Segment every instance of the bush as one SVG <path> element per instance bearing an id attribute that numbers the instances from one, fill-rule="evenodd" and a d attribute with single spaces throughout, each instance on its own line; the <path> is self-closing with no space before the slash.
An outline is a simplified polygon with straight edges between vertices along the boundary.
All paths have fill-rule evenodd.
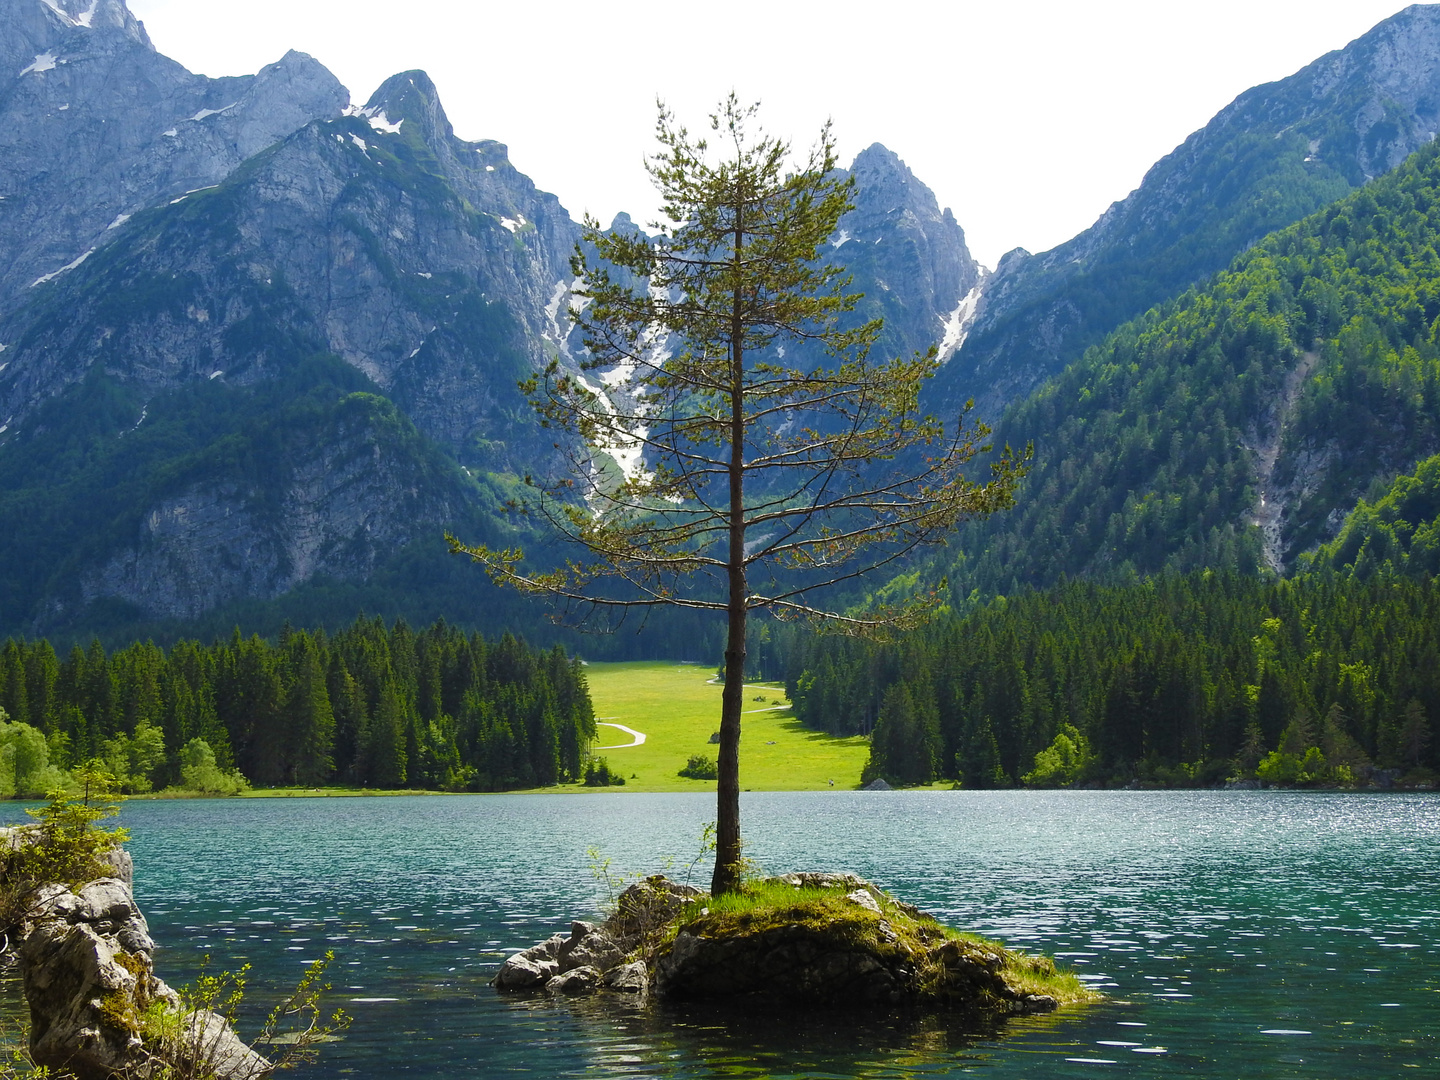
<path id="1" fill-rule="evenodd" d="M 677 772 L 679 776 L 698 780 L 716 780 L 718 776 L 718 766 L 715 760 L 702 754 L 690 755 L 685 766 Z"/>
<path id="2" fill-rule="evenodd" d="M 69 779 L 63 771 L 50 763 L 48 745 L 43 734 L 32 726 L 24 723 L 10 723 L 4 710 L 0 708 L 0 798 L 43 798 L 51 792 L 66 787 Z"/>
<path id="3" fill-rule="evenodd" d="M 179 753 L 181 780 L 178 790 L 215 795 L 235 795 L 249 789 L 248 783 L 238 770 L 223 771 L 217 766 L 215 754 L 207 742 L 200 738 L 194 738 Z"/>
<path id="4" fill-rule="evenodd" d="M 87 882 L 106 875 L 111 870 L 102 858 L 129 838 L 124 828 L 104 829 L 96 823 L 119 813 L 114 779 L 92 762 L 76 770 L 75 779 L 81 790 L 76 796 L 60 788 L 52 792 L 46 805 L 26 811 L 37 823 L 24 828 L 29 835 L 14 844 L 5 863 L 0 897 L 0 930 L 12 927 L 23 917 L 27 896 L 36 884 L 58 883 L 74 889 Z"/>
<path id="5" fill-rule="evenodd" d="M 623 786 L 626 782 L 623 775 L 610 769 L 607 759 L 603 757 L 593 758 L 586 760 L 582 775 L 584 786 Z"/>
<path id="6" fill-rule="evenodd" d="M 1033 770 L 1022 777 L 1022 782 L 1028 787 L 1067 787 L 1082 779 L 1093 764 L 1093 758 L 1087 738 L 1070 724 L 1062 724 L 1052 744 L 1035 755 Z"/>

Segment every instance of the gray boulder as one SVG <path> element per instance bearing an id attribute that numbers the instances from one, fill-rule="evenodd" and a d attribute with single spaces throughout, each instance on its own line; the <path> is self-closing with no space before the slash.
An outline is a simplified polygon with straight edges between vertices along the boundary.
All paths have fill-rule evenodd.
<path id="1" fill-rule="evenodd" d="M 602 973 L 591 966 L 581 966 L 551 978 L 545 985 L 546 991 L 552 994 L 567 995 L 571 996 L 591 993 L 601 985 Z"/>
<path id="2" fill-rule="evenodd" d="M 178 1069 L 188 1075 L 199 1067 L 221 1080 L 258 1080 L 272 1072 L 272 1063 L 244 1046 L 223 1018 L 202 1009 L 177 1018 L 178 1037 L 147 1030 L 144 1017 L 156 1006 L 176 1014 L 183 1006 L 179 996 L 153 973 L 154 943 L 126 882 L 111 877 L 88 883 L 77 892 L 56 884 L 42 886 L 33 892 L 24 923 L 19 953 L 25 994 L 31 1015 L 30 1051 L 37 1064 L 74 1075 L 79 1080 L 108 1080 L 115 1075 L 150 1080 Z"/>
<path id="3" fill-rule="evenodd" d="M 530 990 L 542 986 L 559 973 L 559 965 L 553 960 L 534 954 L 534 950 L 527 950 L 508 956 L 492 983 L 500 990 Z"/>
<path id="4" fill-rule="evenodd" d="M 584 922 L 575 922 L 572 926 L 572 937 L 560 946 L 558 958 L 561 973 L 585 966 L 604 972 L 617 965 L 624 959 L 625 952 L 612 937 L 592 924 Z"/>
<path id="5" fill-rule="evenodd" d="M 649 987 L 649 973 L 643 961 L 635 961 L 615 967 L 604 975 L 603 985 L 608 989 L 623 993 L 645 994 Z"/>

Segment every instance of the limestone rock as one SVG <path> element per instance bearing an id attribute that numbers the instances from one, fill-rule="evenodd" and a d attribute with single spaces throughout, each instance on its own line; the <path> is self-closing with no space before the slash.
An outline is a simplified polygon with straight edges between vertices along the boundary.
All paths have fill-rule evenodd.
<path id="1" fill-rule="evenodd" d="M 99 879 L 74 892 L 61 885 L 43 885 L 32 894 L 19 949 L 25 995 L 31 1012 L 31 1053 L 37 1064 L 72 1073 L 80 1080 L 107 1080 L 117 1074 L 147 1080 L 161 1075 L 173 1065 L 199 1062 L 220 1080 L 257 1080 L 272 1071 L 271 1063 L 245 1046 L 221 1017 L 203 1010 L 182 1018 L 179 1045 L 163 1047 L 143 1030 L 142 1017 L 154 1005 L 174 1011 L 182 1006 L 179 997 L 154 974 L 152 958 L 154 943 L 127 884 L 119 879 Z"/>
<path id="2" fill-rule="evenodd" d="M 600 986 L 602 977 L 601 972 L 591 966 L 580 966 L 549 979 L 544 988 L 551 994 L 576 995 L 591 993 Z"/>
<path id="3" fill-rule="evenodd" d="M 649 974 L 644 961 L 635 961 L 614 968 L 605 974 L 603 984 L 608 989 L 624 993 L 645 994 L 649 987 Z"/>
<path id="4" fill-rule="evenodd" d="M 881 914 L 881 908 L 873 896 L 866 889 L 857 889 L 845 895 L 847 900 L 877 914 Z"/>
<path id="5" fill-rule="evenodd" d="M 192 73 L 157 52 L 123 0 L 0 0 L 0 197 L 0 310 L 9 310 L 33 293 L 32 284 L 114 239 L 129 216 L 225 179 L 241 162 L 318 117 L 338 116 L 349 95 L 331 73 L 309 56 L 294 51 L 252 76 L 213 79 Z"/>
<path id="6" fill-rule="evenodd" d="M 615 914 L 606 922 L 606 930 L 619 942 L 635 939 L 652 929 L 671 922 L 687 904 L 694 903 L 703 893 L 695 887 L 670 881 L 662 875 L 654 875 L 626 888 L 618 897 Z"/>
<path id="7" fill-rule="evenodd" d="M 619 964 L 624 958 L 625 952 L 608 934 L 589 923 L 577 922 L 573 924 L 571 938 L 560 947 L 558 959 L 561 973 L 587 966 L 603 972 Z"/>
<path id="8" fill-rule="evenodd" d="M 528 990 L 542 986 L 559 973 L 559 965 L 554 960 L 532 955 L 535 950 L 528 950 L 508 956 L 492 983 L 500 990 Z"/>

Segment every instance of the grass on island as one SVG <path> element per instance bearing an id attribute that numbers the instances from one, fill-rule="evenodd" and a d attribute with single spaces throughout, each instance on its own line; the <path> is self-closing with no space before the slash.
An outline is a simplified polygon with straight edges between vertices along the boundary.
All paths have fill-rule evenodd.
<path id="1" fill-rule="evenodd" d="M 948 941 L 955 943 L 970 956 L 998 955 L 1003 960 L 999 972 L 1010 987 L 1022 994 L 1048 995 L 1062 1005 L 1095 1002 L 1103 996 L 1087 987 L 1075 973 L 1058 967 L 1050 957 L 1011 949 L 993 940 L 950 928 L 896 900 L 881 889 L 868 889 L 881 910 L 876 913 L 848 899 L 844 888 L 800 887 L 779 877 L 747 881 L 739 892 L 703 899 L 685 907 L 680 916 L 663 930 L 663 940 L 669 942 L 683 926 L 698 936 L 708 938 L 744 937 L 772 930 L 805 927 L 832 939 L 838 939 L 878 956 L 903 954 L 903 959 L 921 958 L 921 981 L 933 988 L 945 977 L 931 951 Z"/>
<path id="2" fill-rule="evenodd" d="M 546 790 L 587 791 L 715 791 L 715 781 L 686 779 L 677 774 L 693 754 L 715 758 L 718 748 L 707 741 L 719 728 L 721 691 L 712 667 L 665 662 L 589 663 L 586 672 L 599 730 L 593 754 L 606 758 L 612 771 L 626 778 L 625 787 L 583 788 L 572 785 Z M 791 713 L 782 683 L 746 684 L 740 757 L 741 787 L 745 790 L 840 790 L 857 788 L 870 745 L 863 737 L 840 738 L 803 728 Z M 646 734 L 643 745 L 619 747 L 633 738 L 616 727 L 603 726 L 609 721 Z"/>

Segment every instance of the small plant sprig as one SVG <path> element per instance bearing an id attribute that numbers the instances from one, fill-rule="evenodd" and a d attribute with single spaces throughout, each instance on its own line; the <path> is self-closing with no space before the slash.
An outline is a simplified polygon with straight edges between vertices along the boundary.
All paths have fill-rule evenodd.
<path id="1" fill-rule="evenodd" d="M 702 829 L 699 851 L 687 868 L 685 884 L 688 886 L 696 867 L 716 851 L 717 843 L 716 821 L 706 822 Z"/>
<path id="2" fill-rule="evenodd" d="M 180 990 L 181 1007 L 177 1009 L 157 1002 L 141 1018 L 142 1036 L 166 1063 L 165 1080 L 211 1080 L 226 1051 L 221 1041 L 222 1029 L 195 1022 L 192 1018 L 204 1010 L 217 1015 L 235 1028 L 238 1011 L 244 999 L 250 964 L 234 972 L 209 973 L 207 955 L 194 985 Z M 254 1044 L 284 1047 L 280 1055 L 270 1057 L 276 1071 L 316 1060 L 318 1044 L 335 1040 L 350 1024 L 352 1019 L 339 1008 L 325 1021 L 319 999 L 332 987 L 322 979 L 335 954 L 328 950 L 324 956 L 310 964 L 294 991 L 272 1009 Z"/>

